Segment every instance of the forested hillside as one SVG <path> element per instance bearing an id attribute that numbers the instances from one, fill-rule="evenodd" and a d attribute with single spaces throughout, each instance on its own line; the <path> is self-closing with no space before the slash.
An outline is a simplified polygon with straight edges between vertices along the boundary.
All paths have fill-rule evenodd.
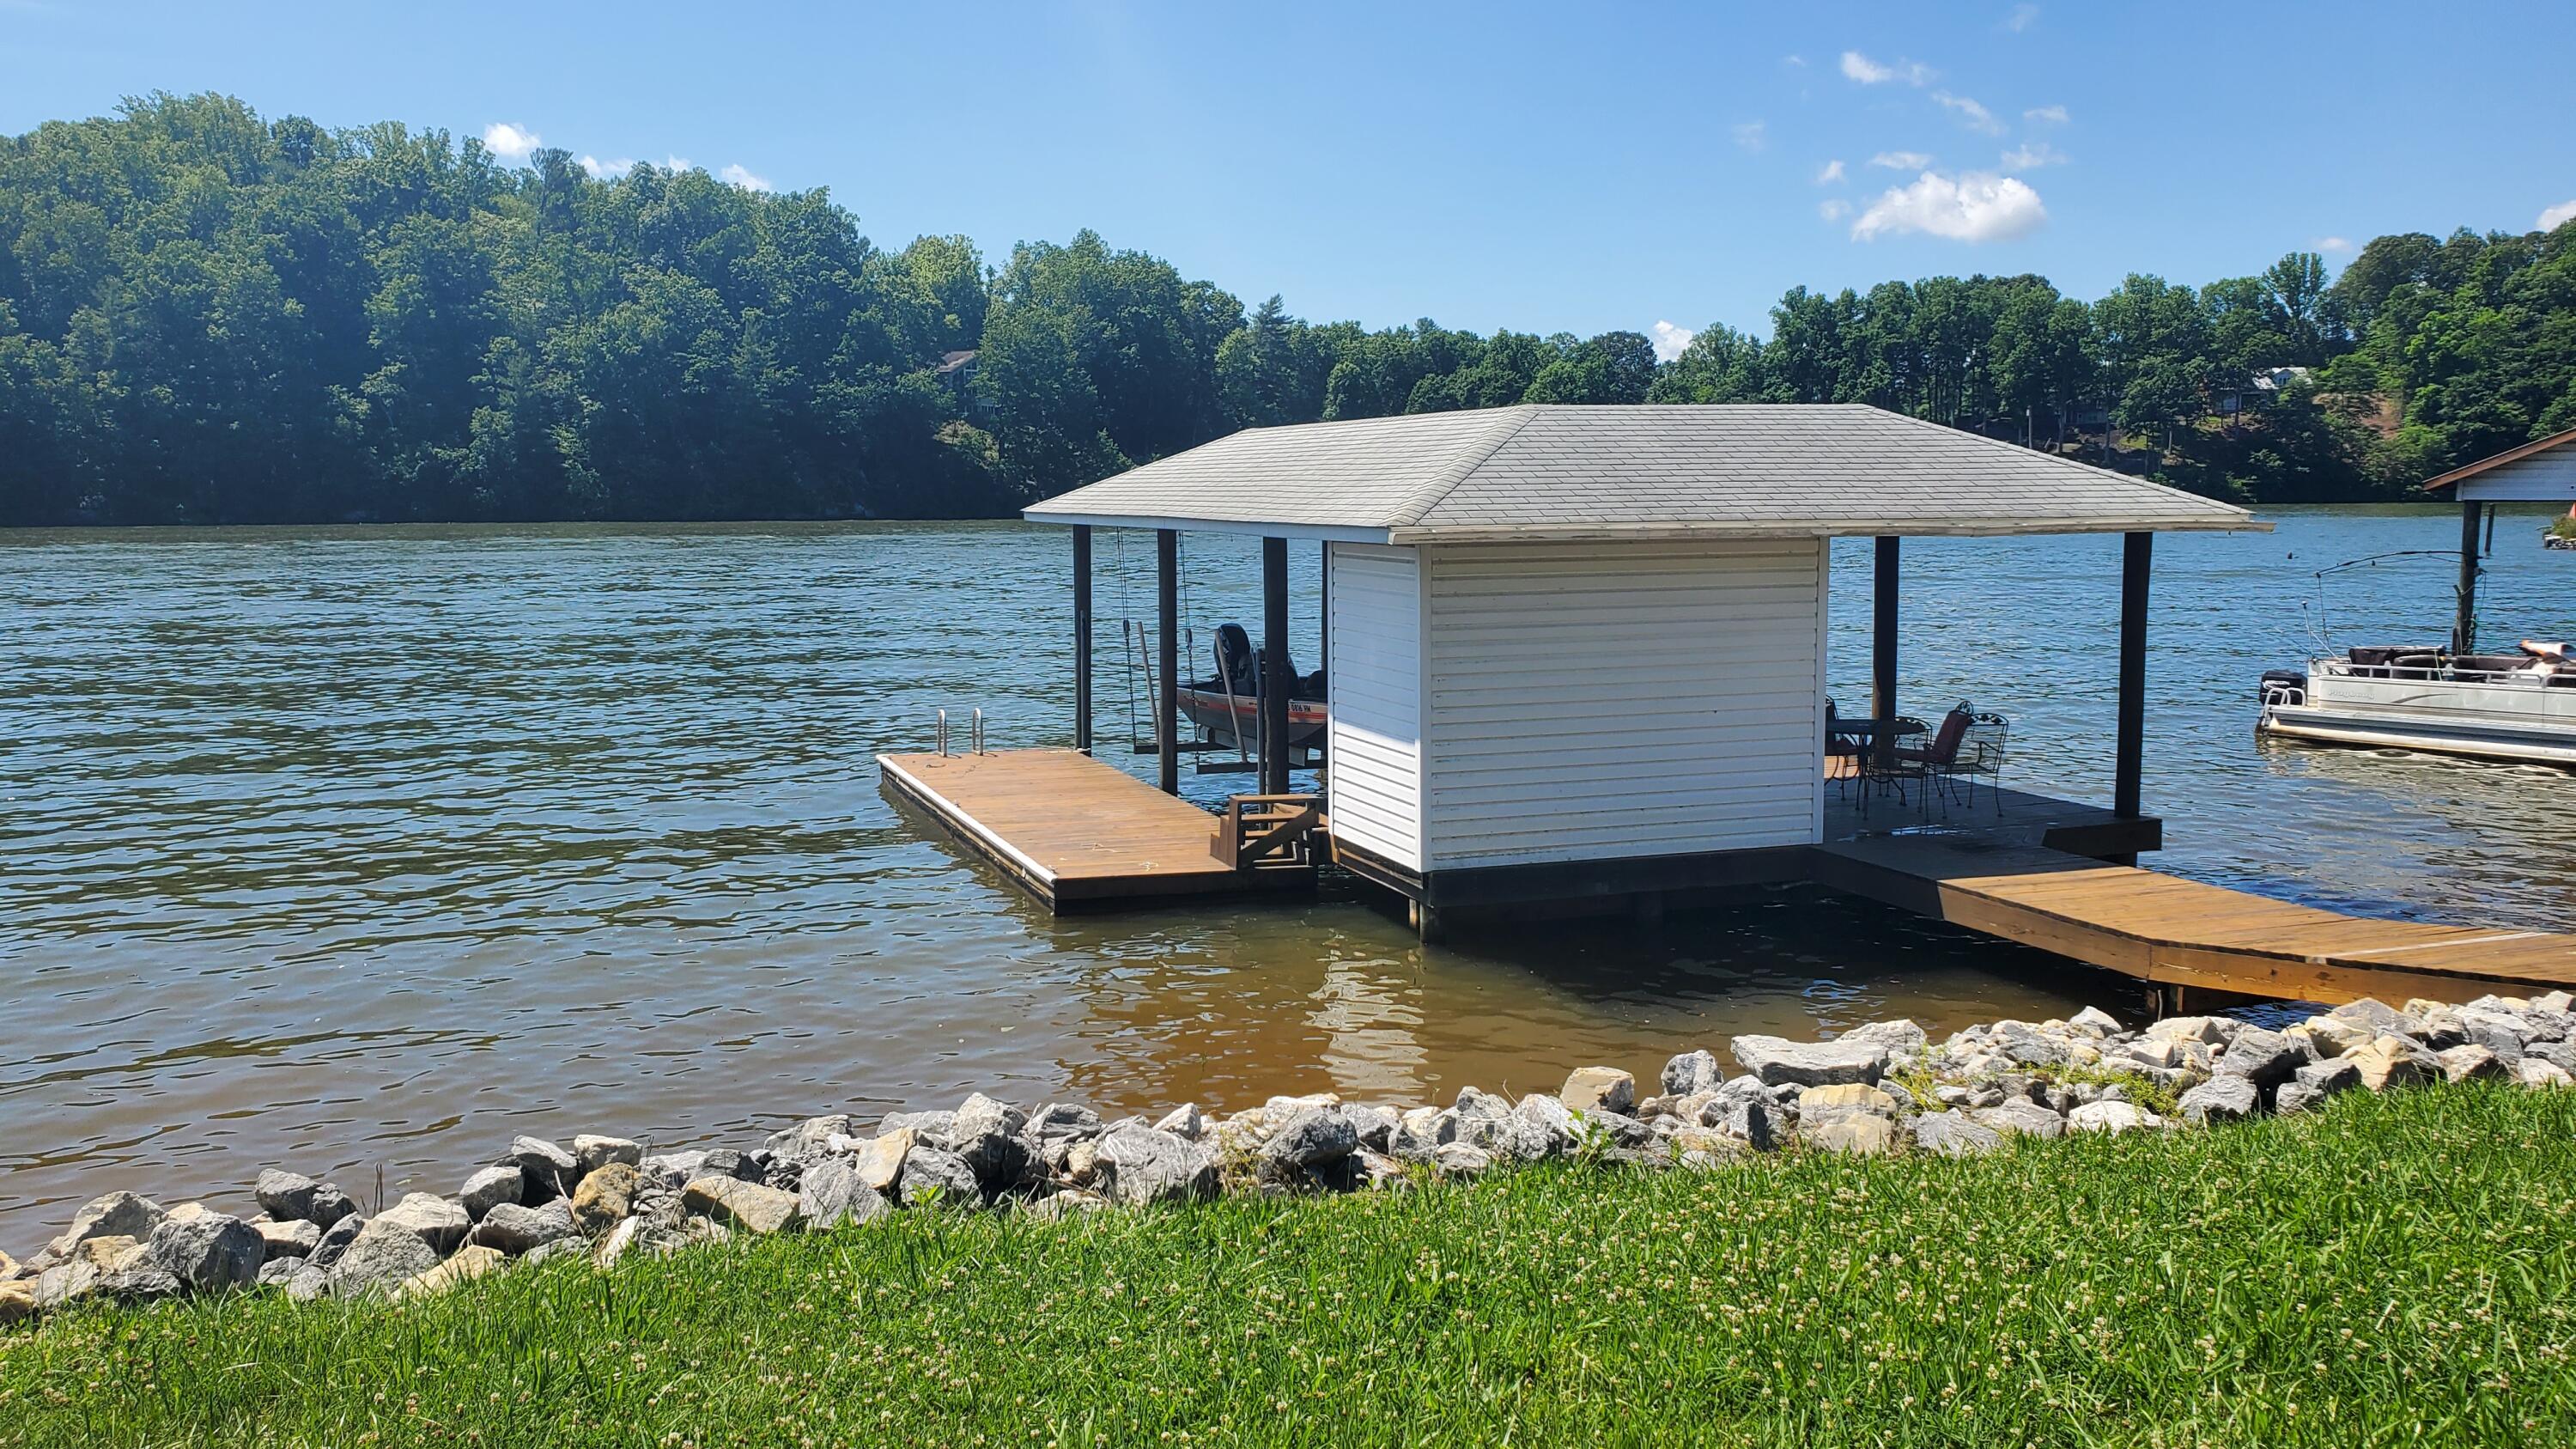
<path id="1" fill-rule="evenodd" d="M 1666 364 L 1638 332 L 1579 338 L 1302 321 L 1083 232 L 1066 244 L 1025 243 L 995 267 L 957 236 L 881 251 L 820 191 L 775 196 L 649 165 L 604 182 L 553 149 L 506 167 L 474 142 L 388 123 L 341 133 L 214 95 L 137 101 L 112 119 L 50 124 L 0 143 L 0 524 L 985 515 L 1244 426 L 1523 402 L 1864 401 L 2219 493 L 2276 502 L 2390 496 L 2433 472 L 2576 422 L 2576 223 L 2551 233 L 2380 237 L 2333 280 L 2310 253 L 2195 289 L 2136 274 L 2106 298 L 2066 298 L 2039 276 L 1940 278 L 1781 298 L 1767 339 L 1712 325 Z"/>

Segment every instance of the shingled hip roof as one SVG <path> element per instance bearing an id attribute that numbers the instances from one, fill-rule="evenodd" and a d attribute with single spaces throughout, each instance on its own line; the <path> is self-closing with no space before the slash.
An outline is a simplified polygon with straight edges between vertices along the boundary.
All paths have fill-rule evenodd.
<path id="1" fill-rule="evenodd" d="M 1034 522 L 1288 534 L 1391 543 L 1686 536 L 1991 535 L 2101 532 L 2269 530 L 2246 509 L 1862 404 L 1647 405 L 1532 405 L 1246 430 L 1047 500 L 1025 510 Z"/>

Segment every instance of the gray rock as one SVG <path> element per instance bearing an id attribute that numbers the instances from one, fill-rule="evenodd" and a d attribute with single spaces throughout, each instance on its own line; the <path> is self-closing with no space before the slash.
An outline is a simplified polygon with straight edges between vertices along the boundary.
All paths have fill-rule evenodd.
<path id="1" fill-rule="evenodd" d="M 2067 1114 L 2067 1131 L 2072 1132 L 2097 1132 L 2115 1135 L 2131 1131 L 2164 1126 L 2163 1118 L 2132 1103 L 2118 1100 L 2101 1100 L 2076 1107 Z"/>
<path id="2" fill-rule="evenodd" d="M 800 1166 L 819 1159 L 832 1150 L 831 1138 L 848 1138 L 851 1120 L 847 1114 L 829 1114 L 810 1118 L 772 1134 L 765 1140 L 763 1148 L 773 1162 L 795 1163 Z"/>
<path id="3" fill-rule="evenodd" d="M 381 1217 L 368 1221 L 328 1270 L 329 1290 L 334 1297 L 351 1298 L 391 1292 L 403 1282 L 438 1266 L 442 1256 L 414 1231 Z"/>
<path id="4" fill-rule="evenodd" d="M 1724 1078 L 1714 1054 L 1702 1049 L 1672 1057 L 1663 1068 L 1660 1079 L 1661 1089 L 1666 1096 L 1685 1096 L 1715 1090 Z"/>
<path id="5" fill-rule="evenodd" d="M 2289 1115 L 2311 1110 L 2326 1100 L 2325 1095 L 2307 1084 L 2295 1079 L 2275 1089 L 2273 1109 L 2276 1114 Z"/>
<path id="6" fill-rule="evenodd" d="M 1973 1114 L 1975 1121 L 2000 1133 L 2018 1133 L 2045 1139 L 2056 1138 L 2063 1135 L 2065 1128 L 2064 1118 L 2048 1108 L 2025 1099 L 2008 1100 L 1997 1106 L 1976 1110 Z"/>
<path id="7" fill-rule="evenodd" d="M 1023 1135 L 1034 1141 L 1041 1142 L 1088 1140 L 1099 1135 L 1103 1128 L 1102 1120 L 1094 1109 L 1077 1104 L 1058 1103 L 1046 1105 L 1030 1115 L 1023 1130 Z"/>
<path id="8" fill-rule="evenodd" d="M 2229 1043 L 2217 1069 L 2219 1075 L 2245 1077 L 2259 1087 L 2274 1087 L 2290 1079 L 2297 1068 L 2308 1063 L 2309 1055 L 2297 1039 L 2264 1029 L 2249 1027 L 2239 1031 Z"/>
<path id="9" fill-rule="evenodd" d="M 944 1146 L 950 1139 L 957 1114 L 948 1111 L 890 1113 L 879 1123 L 878 1136 L 887 1136 L 899 1130 L 908 1130 L 935 1146 Z"/>
<path id="10" fill-rule="evenodd" d="M 305 1221 L 325 1230 L 356 1212 L 356 1204 L 339 1188 L 303 1175 L 267 1168 L 258 1175 L 254 1187 L 255 1200 L 272 1219 Z"/>
<path id="11" fill-rule="evenodd" d="M 936 1203 L 948 1207 L 977 1207 L 984 1201 L 980 1179 L 964 1159 L 954 1153 L 918 1140 L 902 1160 L 900 1183 L 901 1200 L 908 1208 Z"/>
<path id="12" fill-rule="evenodd" d="M 263 1240 L 264 1261 L 270 1262 L 291 1258 L 301 1261 L 311 1255 L 320 1245 L 322 1230 L 310 1222 L 298 1219 L 284 1222 L 272 1220 L 255 1222 L 251 1225 Z"/>
<path id="13" fill-rule="evenodd" d="M 1342 1108 L 1355 1127 L 1362 1148 L 1381 1153 L 1388 1151 L 1400 1119 L 1399 1114 L 1390 1108 L 1373 1105 L 1355 1105 Z"/>
<path id="14" fill-rule="evenodd" d="M 282 1286 L 297 1273 L 308 1271 L 306 1259 L 299 1256 L 271 1258 L 261 1266 L 255 1280 L 256 1287 Z"/>
<path id="15" fill-rule="evenodd" d="M 296 1302 L 310 1302 L 328 1296 L 332 1290 L 332 1278 L 329 1272 L 308 1262 L 286 1276 L 283 1285 L 287 1298 Z"/>
<path id="16" fill-rule="evenodd" d="M 1890 1056 L 1886 1046 L 1866 1041 L 1837 1041 L 1821 1043 L 1796 1043 L 1775 1036 L 1747 1035 L 1733 1038 L 1729 1048 L 1738 1063 L 1767 1086 L 1807 1086 L 1874 1082 L 1882 1075 Z"/>
<path id="17" fill-rule="evenodd" d="M 2426 1048 L 2436 1053 L 2464 1044 L 2468 1041 L 2466 1024 L 2455 1010 L 2438 1004 L 2426 1002 L 2419 1016 L 2414 1009 L 2415 1003 L 2410 1003 L 2409 1014 L 2417 1021 L 2416 1029 L 2408 1033 Z"/>
<path id="18" fill-rule="evenodd" d="M 1582 1128 L 1565 1104 L 1551 1094 L 1533 1093 L 1524 1096 L 1514 1109 L 1512 1121 L 1517 1125 L 1511 1135 L 1514 1158 L 1521 1160 L 1539 1160 L 1574 1150 L 1582 1142 Z"/>
<path id="19" fill-rule="evenodd" d="M 1348 1156 L 1360 1146 L 1357 1127 L 1342 1110 L 1309 1108 L 1294 1113 L 1259 1149 L 1258 1157 L 1266 1170 L 1313 1168 Z"/>
<path id="20" fill-rule="evenodd" d="M 610 1163 L 640 1164 L 643 1154 L 641 1144 L 632 1140 L 595 1134 L 579 1134 L 574 1137 L 571 1149 L 579 1173 L 585 1176 Z"/>
<path id="21" fill-rule="evenodd" d="M 577 1184 L 580 1171 L 578 1160 L 571 1152 L 550 1141 L 522 1135 L 513 1140 L 506 1158 L 521 1169 L 523 1176 L 522 1204 L 534 1206 L 556 1197 L 567 1196 Z"/>
<path id="22" fill-rule="evenodd" d="M 1205 1118 L 1196 1104 L 1191 1103 L 1175 1108 L 1154 1124 L 1154 1130 L 1165 1132 L 1189 1141 L 1198 1141 L 1206 1130 Z"/>
<path id="23" fill-rule="evenodd" d="M 2576 1073 L 2576 1041 L 2534 1041 L 2526 1049 L 2527 1056 L 2543 1060 L 2571 1073 Z"/>
<path id="24" fill-rule="evenodd" d="M 317 1269 L 327 1269 L 333 1266 L 366 1225 L 367 1220 L 361 1216 L 349 1214 L 323 1230 L 319 1241 L 308 1258 L 310 1265 Z"/>
<path id="25" fill-rule="evenodd" d="M 241 1219 L 216 1212 L 170 1216 L 155 1228 L 143 1251 L 147 1266 L 174 1278 L 185 1289 L 203 1292 L 252 1284 L 267 1256 L 267 1243 L 259 1232 Z"/>
<path id="26" fill-rule="evenodd" d="M 1840 1035 L 1834 1040 L 1847 1044 L 1861 1044 L 1885 1048 L 1892 1057 L 1922 1052 L 1928 1044 L 1928 1035 L 1920 1025 L 1909 1019 L 1896 1019 L 1868 1024 Z"/>
<path id="27" fill-rule="evenodd" d="M 96 1264 L 85 1259 L 75 1259 L 46 1268 L 36 1277 L 34 1292 L 35 1305 L 41 1310 L 50 1311 L 78 1301 L 98 1291 L 103 1272 Z"/>
<path id="28" fill-rule="evenodd" d="M 2182 1094 L 2179 1104 L 2180 1115 L 2188 1122 L 2208 1124 L 2240 1120 L 2254 1115 L 2259 1109 L 2259 1093 L 2255 1081 L 2249 1076 L 2233 1073 L 2216 1077 Z"/>
<path id="29" fill-rule="evenodd" d="M 1198 1144 L 1141 1125 L 1123 1124 L 1106 1132 L 1097 1144 L 1094 1187 L 1106 1198 L 1130 1205 L 1214 1197 L 1219 1181 L 1214 1155 Z"/>
<path id="30" fill-rule="evenodd" d="M 1436 1147 L 1428 1160 L 1436 1173 L 1445 1178 L 1473 1178 L 1490 1170 L 1493 1165 L 1493 1157 L 1485 1151 L 1463 1142 L 1449 1142 Z"/>
<path id="31" fill-rule="evenodd" d="M 1912 1120 L 1911 1129 L 1916 1147 L 1920 1150 L 1954 1157 L 1978 1154 L 1993 1150 L 2001 1144 L 2001 1137 L 1995 1130 L 1972 1120 L 1960 1111 L 1945 1111 L 1926 1114 Z"/>
<path id="32" fill-rule="evenodd" d="M 887 1214 L 890 1210 L 884 1198 L 862 1180 L 853 1160 L 844 1156 L 829 1157 L 809 1168 L 803 1177 L 798 1198 L 799 1213 L 810 1228 L 827 1229 L 847 1222 L 865 1224 Z"/>
<path id="33" fill-rule="evenodd" d="M 2311 1103 L 2326 1096 L 2357 1088 L 2362 1085 L 2360 1069 L 2353 1061 L 2339 1057 L 2301 1066 L 2295 1071 L 2292 1085 L 2300 1087 L 2309 1095 Z"/>
<path id="34" fill-rule="evenodd" d="M 408 1193 L 393 1207 L 379 1214 L 377 1220 L 401 1226 L 417 1234 L 442 1256 L 453 1250 L 463 1239 L 473 1224 L 464 1206 L 431 1193 Z"/>
<path id="35" fill-rule="evenodd" d="M 473 1245 L 495 1249 L 510 1255 L 526 1254 L 543 1245 L 573 1236 L 576 1232 L 570 1201 L 559 1197 L 535 1208 L 516 1203 L 496 1205 L 473 1229 L 469 1239 Z"/>
<path id="36" fill-rule="evenodd" d="M 2437 1052 L 2436 1057 L 2445 1080 L 2452 1082 L 2476 1080 L 2503 1080 L 2511 1075 L 2509 1067 L 2490 1049 L 2482 1045 L 2464 1043 Z"/>
<path id="37" fill-rule="evenodd" d="M 1724 1136 L 1744 1143 L 1756 1150 L 1769 1151 L 1780 1147 L 1788 1137 L 1790 1123 L 1787 1114 L 1771 1101 L 1742 1095 L 1731 1097 L 1720 1095 L 1702 1113 L 1702 1124 Z"/>
<path id="38" fill-rule="evenodd" d="M 2326 1014 L 2330 1017 L 2357 1025 L 2375 1037 L 2383 1035 L 2409 1035 L 2414 1029 L 2414 1023 L 2401 1012 L 2373 998 L 2362 998 L 2333 1008 Z"/>
<path id="39" fill-rule="evenodd" d="M 466 1179 L 460 1194 L 461 1203 L 471 1220 L 479 1221 L 495 1207 L 504 1203 L 520 1203 L 524 1189 L 524 1174 L 515 1162 L 480 1168 Z"/>
<path id="40" fill-rule="evenodd" d="M 56 1259 L 69 1258 L 81 1243 L 97 1237 L 122 1236 L 145 1240 L 168 1214 L 158 1203 L 130 1192 L 116 1190 L 93 1199 L 78 1210 L 66 1230 L 51 1241 L 48 1250 Z"/>
<path id="41" fill-rule="evenodd" d="M 955 1113 L 951 1127 L 952 1134 L 959 1140 L 981 1135 L 996 1134 L 1018 1137 L 1028 1125 L 1027 1113 L 1016 1107 L 977 1092 L 970 1096 Z"/>
<path id="42" fill-rule="evenodd" d="M 2017 1065 L 2027 1067 L 2044 1067 L 2064 1064 L 2070 1056 L 2067 1042 L 2046 1035 L 2023 1023 L 2009 1021 L 1998 1024 L 1994 1040 L 1994 1052 Z"/>
<path id="43" fill-rule="evenodd" d="M 2117 1035 L 2122 1029 L 2116 1018 L 2096 1007 L 2088 1005 L 2068 1020 L 2069 1027 L 2090 1036 L 2103 1037 Z"/>

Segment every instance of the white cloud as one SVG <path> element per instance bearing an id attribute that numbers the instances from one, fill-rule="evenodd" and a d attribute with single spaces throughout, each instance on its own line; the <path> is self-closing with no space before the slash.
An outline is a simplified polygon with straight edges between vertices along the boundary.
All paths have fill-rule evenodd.
<path id="1" fill-rule="evenodd" d="M 1793 53 L 1783 57 L 1781 64 L 1786 67 L 1802 69 L 1808 64 L 1802 55 Z"/>
<path id="2" fill-rule="evenodd" d="M 1924 64 L 1900 58 L 1894 65 L 1882 64 L 1856 50 L 1841 52 L 1840 67 L 1843 76 L 1862 84 L 1878 84 L 1895 81 L 1918 87 L 1928 83 L 1935 73 Z"/>
<path id="3" fill-rule="evenodd" d="M 1852 239 L 1866 241 L 1885 235 L 1917 232 L 1971 243 L 2009 240 L 2028 234 L 2047 220 L 2039 195 L 2023 181 L 1990 173 L 1967 172 L 1955 179 L 1927 171 L 1915 183 L 1886 191 L 1852 224 Z"/>
<path id="4" fill-rule="evenodd" d="M 2537 219 L 2537 228 L 2543 231 L 2553 231 L 2559 226 L 2576 217 L 2576 198 L 2544 209 Z"/>
<path id="5" fill-rule="evenodd" d="M 633 158 L 620 158 L 605 160 L 585 153 L 579 159 L 579 164 L 593 179 L 614 179 L 626 175 L 637 164 Z"/>
<path id="6" fill-rule="evenodd" d="M 2004 23 L 2006 29 L 2016 33 L 2024 32 L 2039 18 L 2040 8 L 2037 4 L 2024 3 L 2016 6 Z"/>
<path id="7" fill-rule="evenodd" d="M 672 172 L 685 172 L 695 169 L 694 165 L 689 159 L 675 155 L 667 155 L 662 165 L 662 169 Z"/>
<path id="8" fill-rule="evenodd" d="M 1757 120 L 1737 124 L 1730 129 L 1735 145 L 1748 152 L 1760 152 L 1767 147 L 1767 127 L 1763 121 Z"/>
<path id="9" fill-rule="evenodd" d="M 1826 222 L 1833 222 L 1848 214 L 1852 208 L 1849 202 L 1839 198 L 1833 198 L 1820 203 L 1818 209 L 1819 214 Z"/>
<path id="10" fill-rule="evenodd" d="M 1846 174 L 1844 161 L 1833 158 L 1818 173 L 1815 179 L 1815 184 L 1824 185 L 1843 180 Z"/>
<path id="11" fill-rule="evenodd" d="M 1694 330 L 1679 327 L 1669 321 L 1659 320 L 1652 327 L 1651 345 L 1659 361 L 1668 362 L 1675 360 L 1687 349 L 1696 334 Z"/>
<path id="12" fill-rule="evenodd" d="M 536 132 L 514 123 L 496 122 L 487 127 L 483 135 L 484 147 L 497 156 L 511 160 L 523 160 L 541 145 L 541 138 Z"/>
<path id="13" fill-rule="evenodd" d="M 2341 236 L 2324 236 L 2312 242 L 2314 249 L 2322 253 L 2338 253 L 2353 250 L 2353 243 Z"/>
<path id="14" fill-rule="evenodd" d="M 2024 143 L 2002 154 L 2001 163 L 2006 169 L 2025 170 L 2066 163 L 2070 158 L 2043 139 Z"/>
<path id="15" fill-rule="evenodd" d="M 769 180 L 754 173 L 737 163 L 728 163 L 718 174 L 721 179 L 731 185 L 758 192 L 769 192 L 775 189 Z"/>
<path id="16" fill-rule="evenodd" d="M 1868 165 L 1899 170 L 1918 170 L 1929 165 L 1934 158 L 1930 154 L 1914 151 L 1892 151 L 1878 153 L 1871 158 Z"/>
<path id="17" fill-rule="evenodd" d="M 1965 125 L 1984 134 L 1999 135 L 2006 129 L 1983 105 L 1973 99 L 1944 91 L 1934 93 L 1932 97 L 1935 103 L 1958 114 Z"/>
<path id="18" fill-rule="evenodd" d="M 2068 111 L 2061 103 L 2027 109 L 2022 113 L 2025 120 L 2037 124 L 2066 124 L 2069 119 Z"/>

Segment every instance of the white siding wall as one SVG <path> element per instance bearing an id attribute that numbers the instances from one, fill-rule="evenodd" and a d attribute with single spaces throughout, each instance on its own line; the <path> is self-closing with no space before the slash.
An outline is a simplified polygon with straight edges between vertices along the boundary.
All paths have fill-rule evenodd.
<path id="1" fill-rule="evenodd" d="M 1422 550 L 1427 580 L 1427 795 L 1424 811 L 1428 869 L 1604 859 L 1813 843 L 1821 838 L 1821 718 L 1826 553 L 1818 540 L 1435 546 Z M 1336 578 L 1335 649 L 1344 637 Z M 1337 735 L 1333 769 L 1349 766 Z"/>
<path id="2" fill-rule="evenodd" d="M 2466 500 L 2576 501 L 2576 443 L 2569 443 L 2505 464 L 2456 485 L 2459 498 Z"/>
<path id="3" fill-rule="evenodd" d="M 1410 548 L 1335 543 L 1329 559 L 1330 651 L 1326 666 L 1330 710 L 1327 808 L 1334 835 L 1409 869 L 1422 869 L 1421 580 L 1418 551 Z"/>

